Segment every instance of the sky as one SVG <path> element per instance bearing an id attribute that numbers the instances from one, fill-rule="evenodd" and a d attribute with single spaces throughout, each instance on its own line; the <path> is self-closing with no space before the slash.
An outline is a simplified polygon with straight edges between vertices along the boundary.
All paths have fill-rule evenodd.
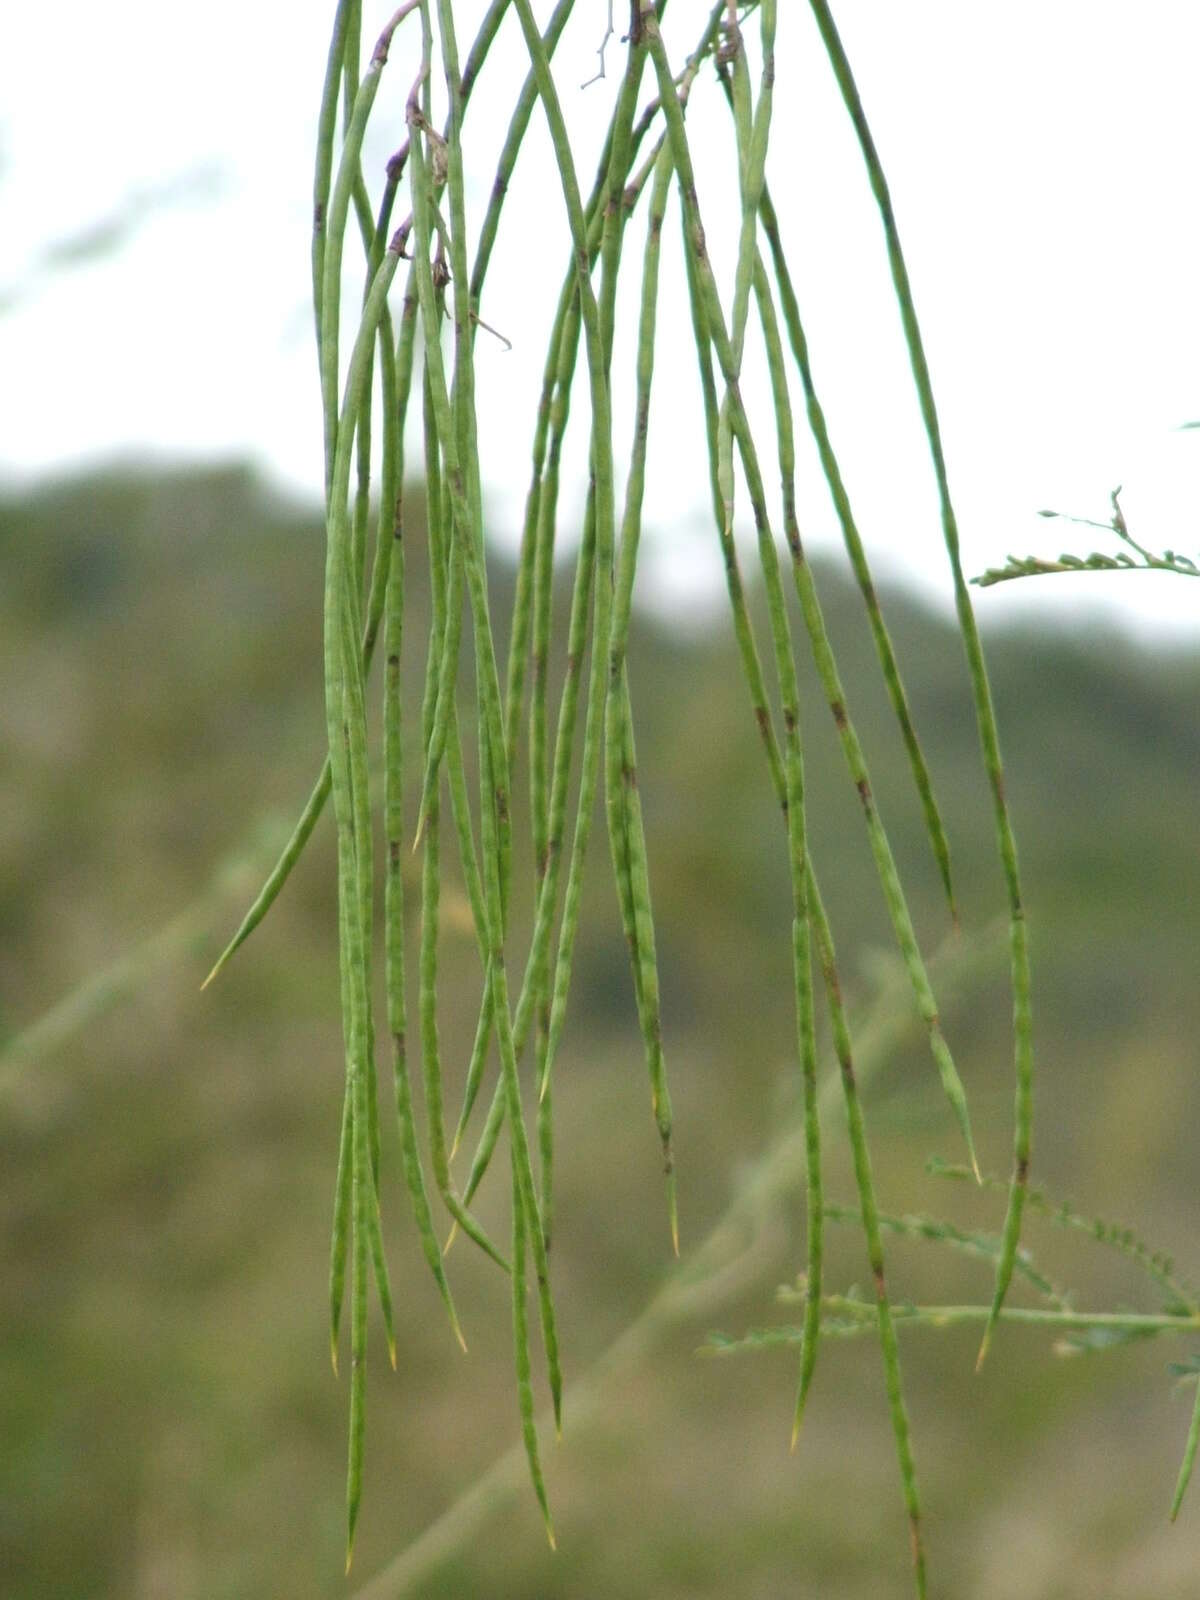
<path id="1" fill-rule="evenodd" d="M 1200 418 L 1200 226 L 1193 188 L 1200 140 L 1200 8 L 1170 0 L 1014 0 L 1004 5 L 954 0 L 843 0 L 833 6 L 890 181 L 936 388 L 968 574 L 1020 555 L 1116 549 L 1106 532 L 1038 518 L 1044 507 L 1106 521 L 1110 490 L 1121 484 L 1128 524 L 1143 543 L 1200 557 L 1200 433 L 1182 427 Z M 22 483 L 112 459 L 251 458 L 285 489 L 319 496 L 322 457 L 309 269 L 313 136 L 332 8 L 328 0 L 299 0 L 285 8 L 210 0 L 202 7 L 68 0 L 56 7 L 9 7 L 0 57 L 0 481 Z M 901 576 L 939 604 L 951 597 L 932 481 L 874 204 L 807 5 L 781 5 L 769 175 L 809 335 L 817 383 L 863 535 L 882 577 Z M 492 536 L 511 542 L 519 529 L 545 338 L 568 254 L 560 191 L 540 113 L 535 113 L 481 310 L 513 346 L 479 337 L 480 460 Z M 685 624 L 722 604 L 721 572 L 711 523 L 699 396 L 673 208 L 665 233 L 642 579 L 652 604 Z M 1193 637 L 1200 591 L 1175 575 L 1088 575 L 1022 581 L 978 594 L 984 623 L 1022 616 L 1064 629 L 1115 616 L 1143 634 Z M 579 0 L 554 64 L 585 187 L 620 74 L 620 46 L 609 44 L 607 78 L 585 88 L 604 31 L 606 0 Z M 698 83 L 689 115 L 710 248 L 728 306 L 738 219 L 727 113 L 710 72 Z M 478 227 L 524 63 L 519 28 L 508 18 L 469 113 L 466 139 L 469 224 Z M 375 193 L 385 157 L 401 142 L 419 35 L 414 18 L 401 26 L 377 101 L 364 169 Z M 632 431 L 632 355 L 644 222 L 633 221 L 618 308 L 613 417 L 619 458 Z M 835 548 L 840 537 L 810 450 L 800 458 L 801 527 L 812 550 Z M 564 544 L 579 520 L 586 480 L 586 438 L 579 423 L 563 477 Z M 682 63 L 707 7 L 674 0 L 664 25 L 669 50 Z M 764 436 L 772 427 L 760 350 L 747 347 L 747 403 Z M 362 292 L 362 257 L 347 250 L 345 316 Z M 365 0 L 364 39 L 372 39 L 391 8 Z M 484 5 L 456 5 L 464 37 Z"/>

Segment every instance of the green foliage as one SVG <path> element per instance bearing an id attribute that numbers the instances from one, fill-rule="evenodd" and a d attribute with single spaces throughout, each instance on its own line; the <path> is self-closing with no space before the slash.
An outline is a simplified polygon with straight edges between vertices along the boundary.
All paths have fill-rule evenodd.
<path id="1" fill-rule="evenodd" d="M 314 669 L 320 519 L 231 471 L 95 476 L 0 500 L 0 616 L 22 670 L 4 701 L 5 746 L 19 762 L 7 811 L 0 972 L 10 1044 L 83 974 L 97 979 L 141 941 L 156 963 L 35 1049 L 5 1050 L 0 1080 L 4 1111 L 4 1558 L 16 1595 L 128 1595 L 151 1560 L 213 1594 L 340 1592 L 338 1473 L 344 1464 L 320 1283 L 340 1123 L 327 833 L 319 829 L 262 933 L 202 998 L 196 986 L 320 762 L 320 685 Z M 391 1375 L 378 1340 L 357 1567 L 381 1570 L 404 1543 L 416 1593 L 738 1594 L 773 1586 L 867 1597 L 904 1590 L 903 1536 L 891 1489 L 870 1340 L 827 1347 L 793 1462 L 786 1452 L 796 1349 L 737 1369 L 691 1359 L 707 1328 L 767 1322 L 769 1289 L 805 1264 L 802 1096 L 782 1069 L 795 1047 L 787 882 L 774 797 L 728 631 L 664 631 L 634 607 L 629 650 L 667 1029 L 674 1046 L 683 1270 L 666 1270 L 654 1128 L 644 1128 L 640 1033 L 618 960 L 622 927 L 603 871 L 586 875 L 558 1098 L 560 1166 L 554 1274 L 565 1292 L 564 1444 L 544 1459 L 561 1549 L 550 1565 L 524 1465 L 503 1334 L 507 1282 L 457 1245 L 448 1260 L 471 1355 L 460 1354 L 406 1207 L 400 1140 L 381 1116 L 384 1236 L 392 1270 L 400 1371 Z M 989 641 L 1031 886 L 1046 1054 L 1039 1169 L 1050 1196 L 1075 1195 L 1080 1217 L 1132 1193 L 1141 1233 L 1187 1263 L 1195 1154 L 1186 1115 L 1200 1011 L 1190 965 L 1198 880 L 1190 837 L 1200 663 L 1192 654 L 1154 655 L 1095 632 Z M 1197 1559 L 1193 1517 L 1165 1532 L 1175 1463 L 1189 1424 L 1146 1339 L 1085 1363 L 1055 1359 L 1062 1333 L 1004 1327 L 983 1380 L 972 1380 L 966 1329 L 920 1339 L 899 1321 L 940 1591 L 1006 1593 L 988 1558 L 998 1505 L 1054 1563 L 1029 1592 L 1088 1600 L 1109 1581 L 1137 1594 L 1152 1560 L 1158 1595 L 1185 1597 Z M 882 1216 L 951 1214 L 962 1231 L 997 1236 L 1001 1195 L 922 1174 L 926 1152 L 953 1139 L 895 961 L 880 959 L 890 930 L 814 684 L 801 682 L 811 839 L 837 889 L 837 932 Z M 972 731 L 951 628 L 903 594 L 882 594 L 955 849 L 965 927 L 981 927 L 993 901 Z M 958 938 L 964 971 L 929 962 L 979 1122 L 981 1159 L 1002 1161 L 1005 997 L 999 945 Z M 907 772 L 853 586 L 814 564 L 882 804 L 904 796 Z M 1128 1304 L 1161 1315 L 1168 1297 L 1133 1259 L 1053 1224 L 1034 1239 L 1037 1267 L 1085 1307 Z M 974 1298 L 983 1266 L 885 1232 L 899 1304 Z M 404 664 L 409 706 L 419 701 L 429 596 L 420 487 L 409 482 Z M 464 877 L 449 843 L 443 859 L 441 977 L 447 997 L 481 972 Z M 921 931 L 944 924 L 944 898 L 918 821 L 897 808 L 896 851 Z M 854 1200 L 823 1019 L 818 1036 L 829 1193 Z M 405 921 L 416 939 L 420 869 L 410 850 L 421 745 L 415 715 L 406 719 Z M 458 1107 L 477 1017 L 447 1002 L 440 1017 L 448 1102 Z M 829 1223 L 825 1249 L 831 1289 L 864 1276 L 853 1224 Z M 510 1183 L 484 1181 L 478 1216 L 503 1248 Z M 275 809 L 256 862 L 224 880 L 212 864 L 241 858 L 260 806 Z M 758 1163 L 778 1135 L 788 1151 L 769 1201 Z M 569 623 L 572 573 L 558 570 L 552 598 L 557 636 Z M 488 578 L 499 611 L 510 604 L 516 574 L 494 562 Z M 192 920 L 184 944 L 154 937 L 184 906 Z M 514 856 L 514 882 L 535 879 L 527 837 Z M 418 1010 L 414 943 L 407 1011 Z"/>
<path id="2" fill-rule="evenodd" d="M 958 917 L 945 824 L 810 368 L 786 249 L 765 183 L 777 63 L 774 0 L 744 8 L 715 3 L 682 73 L 660 27 L 665 4 L 632 0 L 623 72 L 592 192 L 585 203 L 550 63 L 569 2 L 541 35 L 528 0 L 511 0 L 528 57 L 472 263 L 463 154 L 468 99 L 507 8 L 495 0 L 462 67 L 451 0 L 409 0 L 392 15 L 362 68 L 360 0 L 339 0 L 317 125 L 312 276 L 325 458 L 323 660 L 326 764 L 275 868 L 210 975 L 211 982 L 262 919 L 297 866 L 326 798 L 332 798 L 344 1083 L 334 1187 L 329 1300 L 334 1371 L 344 1304 L 349 1297 L 349 1445 L 344 1522 L 348 1570 L 364 1492 L 371 1280 L 395 1368 L 398 1318 L 384 1246 L 385 1149 L 376 1071 L 377 803 L 371 768 L 382 745 L 384 851 L 383 976 L 394 1076 L 395 1134 L 416 1233 L 460 1344 L 463 1338 L 434 1229 L 408 1075 L 404 729 L 416 726 L 415 845 L 420 857 L 417 1000 L 428 1162 L 449 1220 L 472 1240 L 506 1276 L 522 1446 L 551 1546 L 554 1540 L 538 1434 L 527 1296 L 532 1268 L 552 1417 L 561 1432 L 564 1385 L 549 1256 L 555 1210 L 554 1084 L 583 921 L 583 884 L 597 789 L 603 788 L 612 867 L 667 1194 L 671 1241 L 679 1252 L 674 1118 L 663 1053 L 665 999 L 633 725 L 630 643 L 652 399 L 660 240 L 672 188 L 678 194 L 690 310 L 705 403 L 709 475 L 741 669 L 774 792 L 790 895 L 789 976 L 803 1118 L 807 1259 L 801 1344 L 793 1446 L 810 1396 L 821 1332 L 877 1334 L 918 1595 L 927 1593 L 923 1520 L 897 1334 L 900 1325 L 983 1325 L 980 1366 L 998 1323 L 1053 1325 L 1080 1347 L 1198 1325 L 1162 1257 L 1122 1230 L 1090 1226 L 1173 1292 L 1164 1314 L 1078 1313 L 1021 1249 L 1031 1161 L 1033 1072 L 1029 936 L 990 683 L 964 570 L 933 391 L 890 193 L 853 76 L 826 0 L 811 0 L 814 19 L 857 138 L 875 198 L 933 467 L 1007 904 L 1015 1091 L 1011 1175 L 999 1233 L 882 1210 L 862 1088 L 864 1070 L 810 842 L 809 727 L 791 628 L 795 604 L 861 816 L 893 940 L 947 1100 L 982 1186 L 967 1102 L 877 791 L 824 602 L 802 541 L 795 485 L 791 358 L 868 619 L 870 637 L 952 918 Z M 484 276 L 507 185 L 536 103 L 546 118 L 572 241 L 534 429 L 534 467 L 516 582 L 498 596 L 485 532 L 473 361 Z M 709 256 L 686 117 L 691 83 L 713 66 L 725 91 L 737 159 L 740 221 L 734 281 L 725 301 Z M 567 633 L 567 661 L 552 761 L 547 664 L 556 640 L 553 586 L 558 470 L 580 343 L 587 367 L 590 484 Z M 474 1041 L 453 1141 L 447 1137 L 443 886 L 453 837 L 476 961 Z M 883 1237 L 937 1241 L 993 1265 L 987 1304 L 898 1303 L 890 1290 Z M 636 366 L 636 422 L 619 516 L 612 357 L 622 255 L 630 219 L 648 191 Z M 415 614 L 425 667 L 419 720 L 402 661 L 414 613 L 404 574 L 413 530 L 404 493 L 410 393 L 420 347 L 428 606 Z M 825 996 L 858 1206 L 827 1206 L 814 966 Z M 364 139 L 391 54 L 415 67 L 404 111 L 409 138 L 380 174 L 362 171 Z M 774 507 L 740 380 L 752 308 L 766 349 L 780 492 Z M 504 1129 L 509 1136 L 511 1258 L 506 1260 L 471 1207 Z M 871 1276 L 871 1296 L 827 1292 L 826 1219 L 856 1225 Z M 354 216 L 367 264 L 358 327 L 349 341 L 340 328 L 345 234 Z M 490 1110 L 461 1195 L 452 1166 L 484 1080 L 493 1038 L 500 1061 Z M 529 846 L 519 843 L 514 789 L 528 681 Z M 739 490 L 750 502 L 758 572 L 744 581 L 736 535 Z M 373 647 L 385 639 L 382 741 L 368 695 Z M 1006 1303 L 1014 1272 L 1051 1303 L 1035 1311 Z M 1114 495 L 1114 530 L 1151 565 L 1195 570 L 1135 546 Z M 1200 1435 L 1199 1399 L 1171 1514 L 1179 1509 Z M 388 300 L 402 260 L 408 264 L 398 336 Z M 571 787 L 576 811 L 561 906 L 558 901 Z M 502 682 L 495 621 L 506 607 L 509 654 Z M 406 172 L 410 214 L 390 230 Z M 525 1098 L 536 1095 L 537 1175 Z M 519 987 L 507 978 L 515 947 L 526 950 Z M 638 145 L 658 126 L 661 137 L 638 170 Z M 372 562 L 368 550 L 375 475 L 380 485 Z M 790 602 L 776 530 L 781 531 L 795 594 Z M 382 416 L 380 460 L 373 461 L 372 415 Z M 758 640 L 765 630 L 773 682 L 765 680 Z M 520 1062 L 532 1032 L 533 1064 L 524 1084 Z M 777 1152 L 760 1169 L 776 1186 Z M 657 92 L 638 115 L 645 78 Z M 476 734 L 470 770 L 462 731 Z M 465 1011 L 460 970 L 453 1009 Z M 774 285 L 758 246 L 767 238 Z"/>
<path id="3" fill-rule="evenodd" d="M 589 383 L 591 472 L 580 589 L 595 594 L 577 812 L 552 983 L 545 942 L 555 909 L 548 819 L 562 810 L 547 787 L 544 701 L 530 718 L 533 844 L 539 867 L 527 979 L 515 999 L 540 1015 L 536 1068 L 541 1196 L 535 1187 L 517 1063 L 524 1035 L 511 1016 L 505 963 L 512 888 L 511 780 L 525 672 L 509 658 L 507 705 L 501 695 L 486 577 L 472 357 L 482 277 L 469 269 L 463 170 L 464 86 L 450 0 L 437 3 L 437 36 L 448 110 L 444 134 L 434 130 L 431 92 L 435 50 L 430 0 L 412 0 L 391 17 L 359 81 L 360 7 L 346 0 L 337 9 L 318 130 L 313 243 L 314 306 L 325 424 L 326 494 L 325 682 L 330 781 L 337 829 L 341 974 L 347 1082 L 332 1254 L 334 1352 L 347 1248 L 353 1246 L 348 1551 L 352 1551 L 363 1465 L 367 1254 L 390 1332 L 389 1291 L 379 1238 L 379 1154 L 370 973 L 374 894 L 362 629 L 373 351 L 380 336 L 385 484 L 402 480 L 409 342 L 392 359 L 387 291 L 411 240 L 408 304 L 416 303 L 424 356 L 425 446 L 435 605 L 424 704 L 424 777 L 415 834 L 423 849 L 421 1021 L 433 1173 L 453 1220 L 497 1256 L 455 1195 L 448 1164 L 436 1027 L 440 787 L 445 755 L 483 969 L 480 1021 L 460 1133 L 477 1089 L 489 1030 L 499 1045 L 501 1076 L 467 1187 L 468 1199 L 485 1172 L 503 1120 L 509 1124 L 519 1255 L 532 1252 L 555 1425 L 560 1425 L 561 1379 L 547 1253 L 553 1204 L 552 1068 L 565 1017 L 595 790 L 603 766 L 610 844 L 667 1183 L 672 1240 L 678 1250 L 671 1104 L 664 1071 L 658 971 L 625 652 L 638 549 L 652 383 L 659 240 L 672 174 L 678 183 L 695 342 L 701 360 L 714 503 L 746 678 L 784 813 L 793 901 L 793 978 L 808 1141 L 809 1269 L 819 1303 L 823 1224 L 811 944 L 815 942 L 836 1039 L 912 1546 L 917 1594 L 926 1592 L 920 1511 L 865 1133 L 830 926 L 808 854 L 798 680 L 770 508 L 739 381 L 752 293 L 768 353 L 782 486 L 782 521 L 805 630 L 862 809 L 877 870 L 939 1075 L 977 1169 L 964 1090 L 949 1049 L 800 537 L 795 498 L 792 410 L 778 319 L 756 238 L 765 207 L 794 349 L 804 340 L 765 181 L 775 70 L 775 0 L 758 4 L 760 79 L 755 99 L 737 12 L 716 4 L 680 84 L 673 73 L 655 4 L 632 6 L 626 62 L 590 207 L 584 208 L 569 134 L 549 65 L 557 30 L 542 39 L 527 0 L 513 0 L 531 63 L 492 190 L 495 215 L 529 118 L 532 86 L 546 116 L 572 239 L 572 260 L 547 359 L 547 374 L 575 365 L 570 345 L 583 337 Z M 1032 1077 L 1027 936 L 988 680 L 963 573 L 933 397 L 888 190 L 837 31 L 822 0 L 812 9 L 860 142 L 879 209 L 935 470 L 1010 905 L 1017 1078 L 1014 1174 L 981 1361 L 1014 1267 L 1029 1165 Z M 645 69 L 652 68 L 665 132 L 654 167 L 637 357 L 638 405 L 618 554 L 610 386 L 617 275 L 629 206 L 637 102 Z M 378 228 L 371 234 L 369 201 L 358 199 L 369 276 L 340 406 L 339 309 L 343 239 L 353 197 L 360 197 L 363 138 L 397 28 L 420 15 L 420 63 L 407 103 L 408 145 L 389 166 Z M 712 54 L 727 94 L 738 153 L 741 224 L 731 314 L 726 318 L 707 250 L 684 114 L 690 76 Z M 947 845 L 890 643 L 805 359 L 800 359 L 810 420 L 840 515 L 952 908 Z M 753 510 L 784 736 L 778 748 L 733 542 L 737 460 Z M 464 584 L 474 653 L 474 716 L 479 736 L 478 861 L 463 786 L 454 779 Z M 525 647 L 536 574 L 542 573 L 536 645 L 545 651 L 545 560 L 530 535 L 543 530 L 553 549 L 553 516 L 528 516 L 509 650 Z M 530 1467 L 540 1499 L 545 1498 L 529 1406 L 527 1323 L 519 1306 L 512 1321 Z M 402 165 L 409 169 L 412 212 L 384 252 L 380 248 Z M 792 1438 L 813 1376 L 820 1322 L 810 1314 Z M 398 525 L 385 498 L 375 568 L 385 571 Z M 453 377 L 448 377 L 440 344 L 448 290 L 454 337 Z M 567 739 L 554 776 L 570 774 L 574 710 L 559 721 Z M 503 6 L 491 9 L 472 60 L 480 67 Z M 544 402 L 536 426 L 535 499 L 547 437 Z M 335 161 L 337 81 L 344 82 L 345 128 Z M 601 216 L 599 290 L 592 285 L 594 221 Z M 347 499 L 356 434 L 359 481 L 353 512 Z M 403 959 L 395 951 L 386 964 L 393 983 L 402 982 Z M 409 1181 L 419 1225 L 424 1190 Z M 719 403 L 712 356 L 725 388 Z"/>

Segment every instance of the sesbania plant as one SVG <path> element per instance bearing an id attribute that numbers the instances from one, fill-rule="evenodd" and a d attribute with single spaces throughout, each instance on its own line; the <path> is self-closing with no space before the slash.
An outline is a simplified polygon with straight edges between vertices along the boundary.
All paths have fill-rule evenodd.
<path id="1" fill-rule="evenodd" d="M 1015 1272 L 1047 1302 L 1037 1318 L 1076 1338 L 1098 1328 L 1196 1327 L 1196 1303 L 1161 1269 L 1174 1302 L 1160 1318 L 1077 1316 L 1020 1247 L 1029 1190 L 1033 1069 L 1027 929 L 987 674 L 966 579 L 930 377 L 888 186 L 828 3 L 809 0 L 875 196 L 934 471 L 1007 895 L 1014 1022 L 1015 1132 L 1005 1220 L 997 1237 L 880 1211 L 833 939 L 806 826 L 798 651 L 786 591 L 793 586 L 806 645 L 839 739 L 911 993 L 974 1180 L 981 1182 L 964 1094 L 838 668 L 804 545 L 794 479 L 796 407 L 811 430 L 908 757 L 951 919 L 957 922 L 949 846 L 862 540 L 818 395 L 786 244 L 767 180 L 774 93 L 787 74 L 775 51 L 776 0 L 698 8 L 634 0 L 602 44 L 623 57 L 598 170 L 584 191 L 551 63 L 574 0 L 560 0 L 542 26 L 528 0 L 493 0 L 483 11 L 447 0 L 409 0 L 392 14 L 363 62 L 361 0 L 337 0 L 321 102 L 315 167 L 312 278 L 325 467 L 324 683 L 328 759 L 290 840 L 209 981 L 267 914 L 331 795 L 335 818 L 345 1090 L 334 1182 L 330 1282 L 331 1352 L 336 1371 L 347 1299 L 350 1349 L 347 1567 L 353 1550 L 365 1455 L 368 1304 L 372 1281 L 395 1364 L 391 1291 L 381 1232 L 380 1029 L 371 998 L 380 894 L 387 1040 L 405 1186 L 422 1251 L 462 1343 L 429 1178 L 451 1233 L 461 1232 L 510 1279 L 517 1401 L 528 1471 L 553 1544 L 534 1402 L 532 1300 L 555 1423 L 561 1427 L 563 1392 L 549 1258 L 553 1216 L 555 1068 L 567 1015 L 583 878 L 600 793 L 666 1183 L 669 1239 L 679 1253 L 672 1115 L 661 1023 L 654 917 L 627 659 L 650 443 L 662 233 L 674 204 L 682 230 L 687 295 L 703 402 L 713 517 L 747 692 L 780 809 L 780 861 L 790 877 L 797 1062 L 803 1091 L 807 1240 L 800 1327 L 758 1337 L 799 1343 L 794 1446 L 824 1335 L 875 1331 L 880 1346 L 919 1595 L 926 1591 L 920 1500 L 899 1360 L 898 1323 L 978 1320 L 981 1363 L 999 1321 L 1025 1315 L 1005 1305 Z M 535 113 L 552 138 L 569 235 L 537 408 L 530 420 L 532 463 L 505 661 L 497 653 L 478 439 L 491 420 L 476 407 L 473 355 L 507 188 Z M 449 1105 L 438 1038 L 440 886 L 446 852 L 456 852 L 478 946 L 477 1026 L 461 1104 Z M 687 123 L 690 93 L 699 73 L 716 74 L 726 94 L 741 210 L 733 282 L 719 283 L 707 250 Z M 990 1302 L 977 1307 L 917 1309 L 891 1300 L 884 1241 L 914 1232 L 985 1259 L 994 1272 Z M 468 221 L 464 169 L 474 91 L 508 11 L 527 51 L 483 217 Z M 586 429 L 590 469 L 555 717 L 549 679 L 561 456 L 571 421 Z M 404 704 L 406 475 L 422 474 L 432 597 L 422 704 Z M 827 1204 L 822 1181 L 816 990 L 828 1010 L 858 1189 L 855 1205 Z M 870 1297 L 830 1295 L 822 1279 L 825 1224 L 860 1228 L 872 1283 Z M 627 251 L 642 253 L 634 374 L 613 370 L 618 276 Z M 510 1170 L 511 1236 L 493 1241 L 470 1208 L 505 1132 Z M 741 382 L 744 346 L 753 328 L 766 351 L 772 415 L 751 418 Z M 357 228 L 367 264 L 357 328 L 340 327 L 345 234 Z M 514 785 L 526 771 L 533 882 L 517 882 L 513 869 Z M 735 529 L 748 506 L 768 634 L 751 614 Z M 373 115 L 405 129 L 404 141 L 381 171 L 364 162 L 364 134 Z M 405 950 L 404 858 L 415 847 L 421 860 L 418 948 Z M 616 438 L 610 396 L 619 382 L 637 393 L 633 439 Z M 410 812 L 403 768 L 406 740 L 420 748 L 419 803 Z M 572 419 L 571 389 L 582 352 L 589 408 Z M 406 969 L 418 969 L 415 1045 L 406 1004 Z M 513 904 L 528 904 L 528 946 L 515 948 Z M 463 733 L 477 737 L 478 792 L 471 793 Z M 382 746 L 372 749 L 371 696 L 382 696 Z M 764 482 L 763 441 L 780 465 L 776 489 Z M 419 1130 L 411 1078 L 418 1063 L 426 1114 Z M 381 824 L 385 859 L 373 860 L 373 837 Z M 370 672 L 382 640 L 381 685 Z"/>

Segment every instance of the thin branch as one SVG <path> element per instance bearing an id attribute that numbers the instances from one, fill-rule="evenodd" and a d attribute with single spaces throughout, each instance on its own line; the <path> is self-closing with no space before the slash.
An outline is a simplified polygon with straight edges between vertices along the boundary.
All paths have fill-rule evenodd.
<path id="1" fill-rule="evenodd" d="M 1191 1315 L 1084 1312 L 1046 1308 L 1020 1308 L 1003 1306 L 997 1320 L 1006 1323 L 1047 1328 L 1061 1332 L 1102 1331 L 1149 1338 L 1163 1333 L 1197 1333 L 1200 1329 L 1200 1315 Z M 989 1304 L 940 1305 L 897 1305 L 892 1306 L 895 1320 L 906 1325 L 937 1329 L 987 1322 L 992 1310 Z M 876 1312 L 873 1304 L 853 1296 L 830 1295 L 822 1298 L 823 1331 L 836 1338 L 875 1332 Z M 712 1334 L 701 1353 L 720 1355 L 746 1353 L 773 1345 L 797 1346 L 803 1339 L 802 1328 L 782 1325 L 754 1330 L 739 1339 Z"/>
<path id="2" fill-rule="evenodd" d="M 606 29 L 597 51 L 599 62 L 599 69 L 595 74 L 580 85 L 581 89 L 586 89 L 596 82 L 606 79 L 606 51 L 609 40 L 614 36 L 614 0 L 608 0 Z"/>
<path id="3" fill-rule="evenodd" d="M 1009 555 L 1004 566 L 990 569 L 970 581 L 981 588 L 1023 577 L 1085 571 L 1164 571 L 1184 576 L 1200 577 L 1200 565 L 1190 558 L 1168 548 L 1160 554 L 1155 553 L 1135 539 L 1129 530 L 1119 499 L 1121 491 L 1119 487 L 1111 493 L 1112 517 L 1108 523 L 1051 510 L 1042 510 L 1037 514 L 1048 519 L 1058 519 L 1112 533 L 1137 554 L 1137 560 L 1125 550 L 1118 550 L 1115 555 L 1093 552 L 1083 557 L 1064 552 L 1056 560 L 1033 556 L 1021 558 Z"/>

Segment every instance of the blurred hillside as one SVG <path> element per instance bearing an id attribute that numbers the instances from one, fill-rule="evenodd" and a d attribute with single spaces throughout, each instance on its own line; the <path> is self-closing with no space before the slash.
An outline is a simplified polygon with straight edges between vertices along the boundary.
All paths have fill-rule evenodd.
<path id="1" fill-rule="evenodd" d="M 307 793 L 321 757 L 320 519 L 235 470 L 114 471 L 0 499 L 0 762 L 0 1239 L 0 1592 L 24 1600 L 348 1595 L 341 1573 L 345 1398 L 326 1357 L 327 1237 L 341 1098 L 331 831 L 324 822 L 271 917 L 210 991 L 198 986 Z M 1039 637 L 1034 631 L 991 638 L 990 658 L 1033 933 L 1039 1078 L 1035 1178 L 1082 1209 L 1131 1222 L 1200 1277 L 1196 1232 L 1200 713 L 1200 654 L 1150 654 L 1114 636 Z M 803 1263 L 802 1189 L 735 1298 L 611 1384 L 602 1426 L 543 1441 L 561 1548 L 547 1553 L 530 1493 L 425 1581 L 427 1596 L 886 1597 L 908 1594 L 907 1545 L 875 1348 L 826 1345 L 799 1451 L 787 1456 L 795 1361 L 786 1353 L 729 1363 L 694 1358 L 707 1330 L 784 1320 L 773 1291 Z M 684 1263 L 797 1104 L 785 847 L 729 629 L 673 631 L 637 618 L 630 659 L 677 1132 Z M 1064 1362 L 1036 1334 L 1007 1330 L 976 1380 L 973 1333 L 908 1336 L 905 1354 L 935 1593 L 967 1600 L 1167 1600 L 1196 1594 L 1200 1502 L 1164 1523 L 1191 1406 L 1164 1369 L 1186 1349 L 1141 1345 Z M 595 828 L 574 988 L 556 1086 L 559 1186 L 553 1255 L 569 1385 L 671 1274 L 660 1172 L 603 824 Z M 374 1328 L 366 1485 L 354 1575 L 361 1583 L 441 1513 L 516 1436 L 505 1285 L 461 1243 L 449 1259 L 471 1355 L 457 1353 L 408 1223 L 394 1139 L 385 1146 L 384 1207 L 400 1328 L 398 1377 Z M 967 946 L 1003 912 L 1003 896 L 960 645 L 949 624 L 894 592 L 884 600 L 950 833 Z M 891 937 L 852 788 L 804 655 L 811 837 L 854 1006 L 868 1009 L 891 966 Z M 866 1097 L 882 1203 L 996 1227 L 1003 1201 L 924 1176 L 925 1156 L 961 1154 L 926 1051 L 910 1026 L 887 1056 Z M 856 596 L 839 569 L 818 572 L 857 723 L 926 949 L 943 944 L 948 922 Z M 985 1165 L 1006 1171 L 1012 1096 L 1005 950 L 995 937 L 944 1007 Z M 1032 1222 L 1028 1240 L 1082 1306 L 1153 1305 L 1126 1262 Z M 464 900 L 447 886 L 441 1030 L 449 1071 L 460 1074 L 474 1028 L 479 979 Z M 896 1245 L 891 1278 L 898 1297 L 987 1298 L 988 1270 Z M 101 977 L 82 1014 L 31 1040 L 24 1030 L 84 981 Z M 825 1118 L 831 1193 L 854 1196 L 840 1110 Z M 832 1287 L 865 1278 L 861 1246 L 851 1232 L 830 1241 Z M 507 1186 L 499 1177 L 480 1192 L 480 1211 L 502 1230 Z M 416 538 L 409 561 L 414 619 L 426 592 Z M 417 684 L 420 627 L 414 620 L 406 669 Z"/>

